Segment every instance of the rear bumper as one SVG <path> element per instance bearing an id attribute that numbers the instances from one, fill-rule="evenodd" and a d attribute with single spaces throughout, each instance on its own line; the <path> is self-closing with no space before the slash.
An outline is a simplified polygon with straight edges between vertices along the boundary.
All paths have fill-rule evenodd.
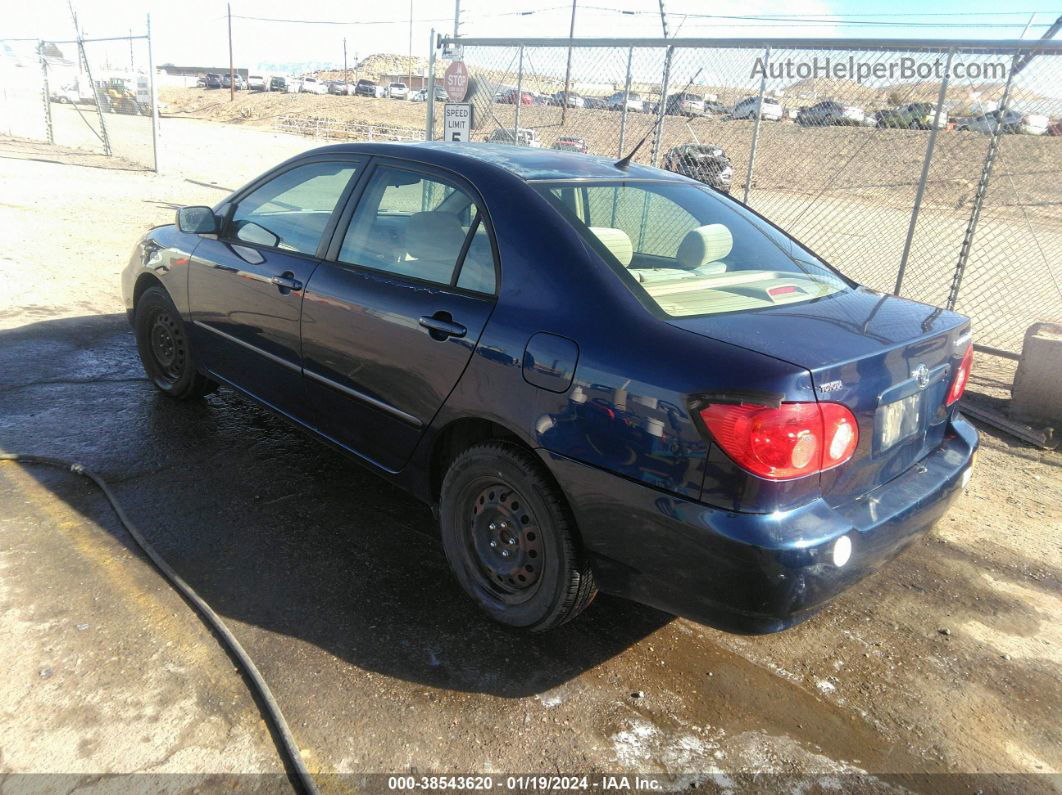
<path id="1" fill-rule="evenodd" d="M 878 569 L 937 521 L 960 491 L 978 443 L 976 429 L 956 413 L 940 447 L 902 475 L 845 505 L 831 507 L 822 498 L 793 510 L 771 514 L 746 514 L 726 511 L 672 496 L 546 451 L 540 452 L 568 496 L 601 590 L 732 632 L 759 633 L 779 631 L 810 617 L 832 597 Z M 844 566 L 834 565 L 832 553 L 837 539 L 847 534 L 852 543 L 851 557 Z"/>

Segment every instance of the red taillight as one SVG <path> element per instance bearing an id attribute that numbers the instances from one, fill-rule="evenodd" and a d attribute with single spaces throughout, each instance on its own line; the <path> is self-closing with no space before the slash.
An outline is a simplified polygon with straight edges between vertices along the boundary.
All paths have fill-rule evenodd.
<path id="1" fill-rule="evenodd" d="M 816 473 L 840 465 L 852 457 L 858 443 L 858 427 L 854 416 L 847 407 L 836 403 L 783 403 L 778 408 L 743 404 L 711 404 L 701 410 L 700 415 L 713 438 L 739 466 L 761 477 L 777 480 L 794 478 Z"/>
<path id="2" fill-rule="evenodd" d="M 947 398 L 946 405 L 950 406 L 960 399 L 963 394 L 968 381 L 972 366 L 973 352 L 972 343 L 967 349 L 955 374 Z"/>

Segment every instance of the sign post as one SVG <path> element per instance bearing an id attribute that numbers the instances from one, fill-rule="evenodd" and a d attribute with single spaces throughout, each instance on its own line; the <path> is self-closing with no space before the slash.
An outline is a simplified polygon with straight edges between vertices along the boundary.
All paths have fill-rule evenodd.
<path id="1" fill-rule="evenodd" d="M 470 142 L 471 136 L 473 107 L 471 103 L 445 103 L 444 108 L 444 117 L 443 140 L 447 142 Z"/>

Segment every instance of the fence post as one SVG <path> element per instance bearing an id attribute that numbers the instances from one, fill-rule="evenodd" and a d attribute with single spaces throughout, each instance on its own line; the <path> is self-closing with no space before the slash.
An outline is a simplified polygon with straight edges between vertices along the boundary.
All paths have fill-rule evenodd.
<path id="1" fill-rule="evenodd" d="M 98 119 L 100 126 L 100 131 L 99 136 L 103 144 L 105 156 L 112 156 L 112 151 L 101 105 L 99 91 L 92 76 L 91 69 L 84 46 L 83 39 L 79 31 L 77 42 L 78 44 L 79 55 L 84 66 L 86 76 L 89 82 L 93 95 Z"/>
<path id="2" fill-rule="evenodd" d="M 629 47 L 625 80 L 625 85 L 623 97 L 623 104 L 621 110 L 621 121 L 617 157 L 621 159 L 624 155 L 625 133 L 625 129 L 627 117 L 627 105 L 629 97 L 632 75 L 632 67 L 633 47 Z"/>
<path id="3" fill-rule="evenodd" d="M 154 171 L 159 174 L 160 168 L 159 143 L 160 122 L 157 80 L 153 55 L 153 45 L 150 13 L 148 13 L 146 23 L 148 71 L 151 101 L 151 114 L 152 136 Z"/>
<path id="4" fill-rule="evenodd" d="M 1003 132 L 1003 124 L 1015 72 L 1021 56 L 1014 54 L 997 111 L 997 122 L 994 126 L 976 192 L 970 216 L 959 253 L 946 306 L 948 310 L 953 310 L 957 302 L 964 273 L 972 246 L 985 196 Z"/>
<path id="5" fill-rule="evenodd" d="M 434 134 L 434 113 L 435 91 L 435 70 L 436 48 L 436 36 L 435 29 L 432 27 L 430 35 L 428 66 L 429 73 L 428 80 L 428 94 L 426 98 L 427 109 L 426 110 L 426 120 L 425 141 L 432 141 Z"/>
<path id="6" fill-rule="evenodd" d="M 43 40 L 38 43 L 38 52 L 42 75 L 42 98 L 44 106 L 44 113 L 46 132 L 46 139 L 49 144 L 54 144 L 54 134 L 51 110 L 50 107 L 50 91 L 47 64 L 44 51 L 44 42 Z"/>
<path id="7" fill-rule="evenodd" d="M 522 103 L 522 85 L 523 73 L 524 45 L 519 45 L 519 54 L 517 84 L 517 91 L 515 109 L 515 116 L 513 136 L 513 140 L 514 144 L 519 144 L 519 131 L 520 115 Z"/>
<path id="8" fill-rule="evenodd" d="M 762 104 L 765 93 L 765 86 L 771 48 L 768 44 L 765 51 L 763 71 L 761 75 L 761 79 L 756 112 L 756 116 L 748 164 L 742 202 L 747 204 L 750 191 L 758 140 L 762 118 Z"/>
<path id="9" fill-rule="evenodd" d="M 950 78 L 951 66 L 955 50 L 951 49 L 948 53 L 945 69 L 945 73 L 940 86 L 932 127 L 929 136 L 919 183 L 917 189 L 911 217 L 897 274 L 894 295 L 900 295 L 903 280 L 926 186 L 930 165 L 933 155 L 941 118 L 942 111 Z"/>
<path id="10" fill-rule="evenodd" d="M 669 85 L 671 65 L 674 51 L 674 46 L 668 46 L 666 51 L 662 81 L 660 101 L 658 111 L 658 120 L 654 136 L 650 160 L 650 164 L 655 167 L 657 164 L 657 160 L 664 127 L 664 120 L 666 113 L 666 102 Z"/>

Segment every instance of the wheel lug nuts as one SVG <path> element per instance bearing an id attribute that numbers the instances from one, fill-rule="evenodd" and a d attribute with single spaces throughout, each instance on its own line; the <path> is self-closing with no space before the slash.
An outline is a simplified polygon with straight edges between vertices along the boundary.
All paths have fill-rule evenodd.
<path id="1" fill-rule="evenodd" d="M 497 525 L 494 521 L 489 524 L 489 528 L 492 532 L 493 531 L 497 530 Z"/>
<path id="2" fill-rule="evenodd" d="M 497 541 L 492 539 L 489 543 L 490 547 L 492 548 L 496 548 L 497 546 Z"/>
<path id="3" fill-rule="evenodd" d="M 508 550 L 502 550 L 501 554 L 502 554 L 503 557 L 509 557 L 510 553 Z"/>

